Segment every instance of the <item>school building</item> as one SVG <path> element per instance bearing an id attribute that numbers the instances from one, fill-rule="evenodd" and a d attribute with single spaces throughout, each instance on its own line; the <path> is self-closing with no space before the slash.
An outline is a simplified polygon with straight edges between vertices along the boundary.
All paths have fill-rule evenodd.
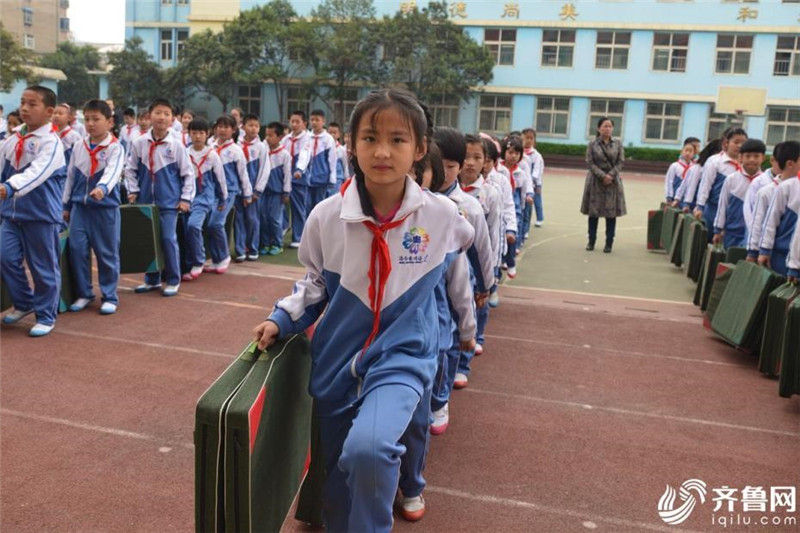
<path id="1" fill-rule="evenodd" d="M 594 124 L 602 114 L 614 118 L 616 131 L 626 146 L 675 147 L 686 137 L 714 138 L 728 124 L 742 125 L 752 136 L 764 138 L 770 146 L 785 139 L 800 139 L 800 0 L 557 0 L 529 2 L 449 1 L 449 18 L 490 50 L 496 61 L 493 80 L 464 104 L 447 97 L 431 103 L 437 124 L 454 126 L 466 132 L 479 130 L 503 133 L 533 125 L 542 141 L 582 144 L 594 134 Z M 127 0 L 126 37 L 140 36 L 147 51 L 165 67 L 175 64 L 184 40 L 193 33 L 208 28 L 218 30 L 240 12 L 267 0 Z M 283 109 L 278 109 L 272 84 L 238 86 L 234 104 L 267 120 L 286 119 L 289 110 L 325 107 L 319 102 L 309 102 L 299 87 L 286 87 Z M 375 0 L 378 16 L 426 4 L 412 0 Z M 191 105 L 213 116 L 222 110 L 218 104 L 199 97 Z M 307 15 L 317 2 L 298 0 L 292 2 L 299 15 Z M 349 110 L 368 88 L 354 87 L 344 107 Z"/>

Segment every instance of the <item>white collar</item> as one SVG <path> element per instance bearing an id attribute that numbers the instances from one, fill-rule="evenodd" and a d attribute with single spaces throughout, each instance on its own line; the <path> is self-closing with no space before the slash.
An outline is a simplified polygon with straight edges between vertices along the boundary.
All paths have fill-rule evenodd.
<path id="1" fill-rule="evenodd" d="M 372 217 L 365 215 L 362 209 L 359 192 L 354 178 L 343 194 L 340 219 L 349 222 L 361 222 L 367 220 L 375 221 Z M 424 204 L 425 200 L 422 190 L 412 178 L 407 175 L 405 179 L 405 188 L 404 195 L 400 207 L 395 215 L 394 220 L 400 219 L 417 210 Z"/>

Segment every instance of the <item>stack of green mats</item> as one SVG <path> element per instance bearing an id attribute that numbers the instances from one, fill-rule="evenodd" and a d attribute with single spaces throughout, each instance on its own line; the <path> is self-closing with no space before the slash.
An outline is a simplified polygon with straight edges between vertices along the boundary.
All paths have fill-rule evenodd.
<path id="1" fill-rule="evenodd" d="M 690 214 L 682 214 L 683 225 L 681 247 L 681 256 L 682 260 L 681 267 L 684 272 L 688 270 L 691 253 L 691 247 L 692 225 L 695 221 L 694 217 Z"/>
<path id="2" fill-rule="evenodd" d="M 59 234 L 59 263 L 61 275 L 61 287 L 59 300 L 58 311 L 62 313 L 67 311 L 69 307 L 75 300 L 75 294 L 73 288 L 73 284 L 71 272 L 71 267 L 69 259 L 69 248 L 68 244 L 69 232 L 68 228 Z"/>
<path id="3" fill-rule="evenodd" d="M 711 321 L 712 330 L 732 345 L 754 351 L 760 346 L 760 337 L 763 332 L 763 323 L 768 295 L 785 280 L 780 275 L 768 269 L 751 262 L 741 261 L 736 266 Z"/>
<path id="4" fill-rule="evenodd" d="M 787 283 L 779 287 L 770 293 L 768 297 L 762 339 L 759 356 L 759 371 L 771 377 L 779 376 L 780 358 L 788 307 L 791 303 L 800 293 L 800 287 Z"/>
<path id="5" fill-rule="evenodd" d="M 662 227 L 664 216 L 664 211 L 662 207 L 661 209 L 648 211 L 647 226 L 647 250 L 659 250 L 663 249 L 661 238 Z"/>
<path id="6" fill-rule="evenodd" d="M 693 299 L 693 304 L 699 307 L 701 303 L 703 291 L 702 277 L 705 267 L 705 253 L 702 253 L 700 261 L 700 273 L 696 284 L 695 291 Z"/>
<path id="7" fill-rule="evenodd" d="M 670 262 L 676 266 L 680 267 L 682 263 L 682 256 L 684 232 L 684 215 L 680 214 L 675 221 L 671 243 L 668 252 Z"/>
<path id="8" fill-rule="evenodd" d="M 197 402 L 195 432 L 195 480 L 196 490 L 195 515 L 197 531 L 278 531 L 297 493 L 308 460 L 312 401 L 307 391 L 310 368 L 310 347 L 305 335 L 297 335 L 277 343 L 266 352 L 258 353 L 254 344 L 249 345 Z"/>
<path id="9" fill-rule="evenodd" d="M 701 310 L 706 311 L 711 291 L 719 263 L 725 260 L 725 253 L 721 248 L 709 244 L 706 248 L 701 275 L 701 279 L 699 283 L 701 287 L 700 301 L 699 303 Z"/>
<path id="10" fill-rule="evenodd" d="M 736 264 L 742 260 L 746 260 L 747 256 L 747 252 L 746 248 L 738 247 L 731 247 L 727 249 L 726 254 L 725 262 Z"/>
<path id="11" fill-rule="evenodd" d="M 780 396 L 788 398 L 794 394 L 800 394 L 800 298 L 795 298 L 788 308 L 781 353 L 779 388 L 779 392 Z"/>
<path id="12" fill-rule="evenodd" d="M 673 235 L 677 221 L 681 211 L 672 207 L 667 207 L 664 212 L 661 236 L 661 245 L 666 251 L 671 249 Z"/>
<path id="13" fill-rule="evenodd" d="M 712 329 L 711 325 L 714 317 L 725 292 L 731 277 L 737 266 L 727 263 L 719 263 L 716 268 L 704 316 L 704 326 L 708 329 Z"/>
<path id="14" fill-rule="evenodd" d="M 321 442 L 321 435 L 315 406 L 313 408 L 314 412 L 311 429 L 311 447 L 309 468 L 298 495 L 295 517 L 298 520 L 315 528 L 320 528 L 324 527 L 323 512 L 323 490 L 326 479 L 325 459 Z"/>
<path id="15" fill-rule="evenodd" d="M 707 244 L 708 233 L 703 222 L 695 220 L 691 224 L 689 234 L 688 259 L 685 263 L 687 266 L 687 276 L 694 281 L 699 283 L 702 270 L 703 260 Z"/>
<path id="16" fill-rule="evenodd" d="M 161 230 L 157 205 L 120 205 L 121 223 L 120 250 L 120 273 L 160 272 L 164 266 L 163 252 L 161 246 Z"/>

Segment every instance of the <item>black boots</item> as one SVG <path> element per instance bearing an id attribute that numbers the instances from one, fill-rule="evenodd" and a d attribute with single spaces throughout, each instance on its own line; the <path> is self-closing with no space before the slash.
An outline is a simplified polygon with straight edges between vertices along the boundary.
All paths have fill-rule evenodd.
<path id="1" fill-rule="evenodd" d="M 593 241 L 589 241 L 585 249 L 587 250 L 585 251 L 593 251 L 595 247 L 595 243 Z"/>
<path id="2" fill-rule="evenodd" d="M 604 253 L 611 253 L 612 250 L 613 240 L 607 240 L 605 246 L 603 250 Z"/>

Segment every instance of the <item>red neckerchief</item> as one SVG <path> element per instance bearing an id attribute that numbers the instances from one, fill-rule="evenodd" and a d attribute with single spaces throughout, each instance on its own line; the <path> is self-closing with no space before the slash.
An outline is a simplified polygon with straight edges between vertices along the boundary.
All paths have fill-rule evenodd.
<path id="1" fill-rule="evenodd" d="M 341 187 L 340 188 L 340 194 L 343 196 L 345 192 L 350 185 L 352 181 L 352 177 L 344 181 Z"/>
<path id="2" fill-rule="evenodd" d="M 474 190 L 478 190 L 479 188 L 478 186 L 474 185 L 471 185 L 467 186 L 462 186 L 461 189 L 465 192 L 470 192 Z"/>
<path id="3" fill-rule="evenodd" d="M 319 139 L 319 135 L 321 135 L 322 134 L 318 134 L 314 135 L 314 144 L 312 153 L 312 157 L 316 156 L 317 152 L 318 143 Z"/>
<path id="4" fill-rule="evenodd" d="M 682 180 L 685 179 L 686 175 L 688 171 L 694 164 L 694 163 L 690 161 L 688 165 L 684 164 L 680 158 L 677 162 L 683 169 L 682 176 L 681 175 Z"/>
<path id="5" fill-rule="evenodd" d="M 272 155 L 279 153 L 280 151 L 284 149 L 284 147 L 279 145 L 275 150 L 270 150 L 269 154 Z"/>
<path id="6" fill-rule="evenodd" d="M 226 148 L 232 145 L 233 141 L 232 140 L 227 140 L 224 144 L 216 146 L 216 150 L 219 155 L 221 155 L 221 152 Z"/>
<path id="7" fill-rule="evenodd" d="M 107 145 L 103 145 L 99 144 L 92 150 L 86 140 L 83 141 L 85 147 L 90 157 L 90 171 L 89 178 L 91 179 L 94 175 L 96 171 L 98 164 L 97 154 L 101 151 L 105 149 L 112 144 L 118 140 L 112 135 L 112 139 Z"/>
<path id="8" fill-rule="evenodd" d="M 290 153 L 291 157 L 294 158 L 295 152 L 294 154 L 295 147 L 295 143 L 299 141 L 300 140 L 300 136 L 298 135 L 297 137 L 290 135 L 290 139 L 289 139 L 291 144 Z"/>
<path id="9" fill-rule="evenodd" d="M 66 134 L 70 131 L 72 131 L 72 127 L 70 126 L 68 126 L 64 129 L 59 131 L 59 136 L 62 140 L 64 138 Z"/>
<path id="10" fill-rule="evenodd" d="M 207 159 L 209 154 L 212 152 L 209 149 L 202 157 L 199 162 L 200 163 L 196 162 L 192 154 L 188 154 L 192 163 L 195 167 L 197 172 L 197 186 L 198 192 L 201 192 L 203 187 L 202 174 L 201 168 Z"/>
<path id="11" fill-rule="evenodd" d="M 742 167 L 738 162 L 731 159 L 729 159 L 725 162 L 732 164 L 736 170 L 744 174 L 743 168 Z"/>
<path id="12" fill-rule="evenodd" d="M 241 144 L 245 157 L 246 161 L 250 161 L 249 152 L 249 147 L 253 145 L 256 141 L 255 139 L 252 141 L 248 143 L 247 141 L 243 139 L 242 142 L 242 146 Z"/>
<path id="13" fill-rule="evenodd" d="M 514 171 L 516 171 L 518 167 L 518 163 L 513 165 L 513 167 L 509 167 L 504 161 L 504 166 L 508 169 L 509 173 L 510 183 L 511 181 L 512 191 L 516 188 L 515 184 L 515 180 L 513 176 Z"/>
<path id="14" fill-rule="evenodd" d="M 24 148 L 24 141 L 33 136 L 33 133 L 28 133 L 24 135 L 21 134 L 19 130 L 16 133 L 18 140 L 15 149 L 15 165 L 18 169 L 23 152 Z"/>
<path id="15" fill-rule="evenodd" d="M 753 176 L 747 175 L 742 169 L 741 173 L 743 176 L 751 182 L 756 178 L 762 174 L 762 171 L 759 170 L 756 174 L 752 175 Z"/>
<path id="16" fill-rule="evenodd" d="M 152 138 L 150 139 L 149 158 L 149 168 L 151 180 L 155 181 L 154 163 L 154 156 L 157 146 L 161 145 L 166 143 L 166 140 L 169 135 L 168 133 L 162 140 L 156 141 Z"/>

